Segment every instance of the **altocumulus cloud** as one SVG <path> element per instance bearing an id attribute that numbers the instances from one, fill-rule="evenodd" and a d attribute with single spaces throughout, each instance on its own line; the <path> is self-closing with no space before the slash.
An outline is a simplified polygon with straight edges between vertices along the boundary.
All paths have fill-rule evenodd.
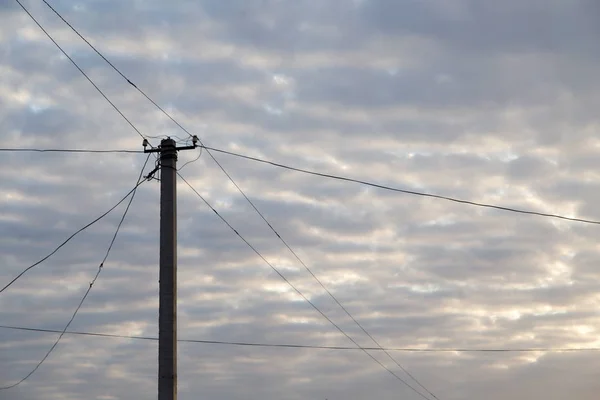
<path id="1" fill-rule="evenodd" d="M 77 2 L 62 0 L 51 3 L 135 83 L 209 145 L 316 170 L 468 199 L 598 220 L 599 121 L 598 46 L 600 7 L 593 1 L 358 0 L 119 2 Z M 218 159 L 279 232 L 347 308 L 384 346 L 405 347 L 519 348 L 598 346 L 597 227 L 423 199 L 302 175 L 217 154 Z M 349 342 L 297 296 L 206 208 L 186 185 L 179 184 L 180 338 L 348 346 Z M 12 0 L 0 1 L 0 111 L 1 147 L 140 148 L 141 140 Z M 61 240 L 111 206 L 133 186 L 145 156 L 132 154 L 1 154 L 0 280 L 2 284 L 53 249 Z M 180 399 L 307 399 L 418 398 L 360 352 L 225 347 L 182 343 L 180 347 Z M 599 388 L 594 374 L 600 366 L 595 353 L 400 353 L 396 358 L 440 399 L 593 399 Z M 142 185 L 102 274 L 74 322 L 72 330 L 151 336 L 157 334 L 158 186 L 155 180 Z M 0 393 L 2 399 L 102 399 L 155 398 L 157 343 L 67 335 L 37 373 L 19 387 Z M 2 324 L 61 330 L 89 284 L 119 220 L 119 208 L 0 295 Z M 204 155 L 181 173 L 251 242 L 304 293 L 363 346 L 372 345 L 288 252 L 209 158 Z M 39 0 L 23 2 L 144 135 L 185 135 L 104 63 Z M 0 385 L 13 383 L 32 369 L 55 340 L 55 335 L 1 330 Z M 181 163 L 194 159 L 198 153 L 180 153 Z"/>

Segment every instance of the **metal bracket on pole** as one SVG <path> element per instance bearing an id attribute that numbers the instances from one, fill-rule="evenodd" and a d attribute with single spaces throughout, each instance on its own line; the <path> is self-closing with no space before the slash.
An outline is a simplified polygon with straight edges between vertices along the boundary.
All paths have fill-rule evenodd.
<path id="1" fill-rule="evenodd" d="M 160 145 L 157 147 L 152 147 L 149 149 L 146 148 L 150 145 L 147 139 L 144 139 L 142 144 L 144 148 L 144 153 L 158 153 L 162 152 L 162 140 Z M 196 149 L 198 146 L 199 139 L 196 135 L 192 135 L 192 144 L 191 146 L 187 146 L 175 147 L 176 152 L 177 151 L 182 150 L 189 150 Z M 163 141 L 167 140 L 171 140 L 170 137 L 165 138 Z"/>

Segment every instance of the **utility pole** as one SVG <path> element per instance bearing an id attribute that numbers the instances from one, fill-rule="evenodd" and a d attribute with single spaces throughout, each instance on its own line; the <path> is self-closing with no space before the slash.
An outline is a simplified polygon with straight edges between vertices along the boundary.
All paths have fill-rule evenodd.
<path id="1" fill-rule="evenodd" d="M 162 140 L 159 147 L 147 149 L 148 141 L 144 139 L 143 144 L 145 153 L 151 153 L 156 152 L 160 154 L 161 183 L 160 216 L 159 315 L 158 383 L 158 400 L 177 400 L 177 394 L 177 192 L 176 188 L 177 160 L 177 150 L 196 149 L 198 138 L 193 135 L 192 146 L 177 147 L 175 141 L 170 138 Z"/>

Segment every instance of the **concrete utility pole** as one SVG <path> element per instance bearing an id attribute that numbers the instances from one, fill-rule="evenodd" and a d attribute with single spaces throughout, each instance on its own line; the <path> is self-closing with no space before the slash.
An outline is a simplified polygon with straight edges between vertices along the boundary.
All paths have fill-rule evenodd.
<path id="1" fill-rule="evenodd" d="M 161 184 L 160 225 L 160 262 L 159 285 L 159 317 L 158 400 L 177 400 L 177 394 L 177 193 L 176 189 L 177 157 L 177 150 L 196 149 L 198 140 L 195 135 L 192 139 L 193 145 L 177 148 L 174 140 L 170 138 L 162 140 L 158 148 L 145 149 L 149 142 L 145 139 L 143 143 L 145 153 L 160 152 Z"/>

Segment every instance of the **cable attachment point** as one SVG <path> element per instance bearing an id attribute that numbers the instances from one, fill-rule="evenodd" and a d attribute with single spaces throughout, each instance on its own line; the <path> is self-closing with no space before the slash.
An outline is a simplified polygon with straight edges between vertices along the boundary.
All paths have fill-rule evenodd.
<path id="1" fill-rule="evenodd" d="M 160 164 L 157 164 L 155 168 L 148 173 L 148 174 L 144 176 L 145 179 L 149 181 L 154 178 L 154 175 L 158 170 L 160 166 Z"/>

